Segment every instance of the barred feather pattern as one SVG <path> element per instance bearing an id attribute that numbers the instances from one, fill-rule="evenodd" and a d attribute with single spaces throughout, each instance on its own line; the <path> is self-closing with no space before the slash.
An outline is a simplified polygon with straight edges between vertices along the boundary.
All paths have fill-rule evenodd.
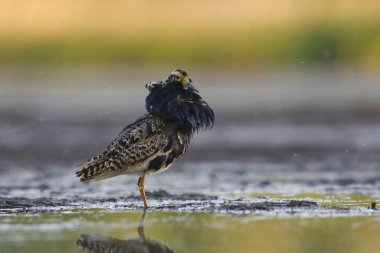
<path id="1" fill-rule="evenodd" d="M 84 163 L 79 166 L 79 169 L 76 173 L 81 181 L 98 180 L 123 174 L 135 173 L 136 174 L 142 174 L 149 164 L 156 156 L 160 156 L 163 152 L 164 148 L 169 144 L 170 139 L 166 130 L 167 128 L 165 122 L 158 117 L 148 114 L 138 119 L 138 120 L 124 128 L 116 139 L 107 147 L 105 151 Z"/>

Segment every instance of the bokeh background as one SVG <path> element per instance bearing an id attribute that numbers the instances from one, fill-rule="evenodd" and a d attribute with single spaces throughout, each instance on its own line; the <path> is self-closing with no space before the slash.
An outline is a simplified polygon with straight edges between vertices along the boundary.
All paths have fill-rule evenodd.
<path id="1" fill-rule="evenodd" d="M 29 64 L 64 65 L 92 64 L 113 65 L 127 64 L 180 65 L 201 65 L 205 67 L 235 66 L 288 64 L 293 65 L 301 62 L 327 64 L 345 64 L 349 63 L 365 67 L 377 67 L 380 59 L 380 40 L 379 36 L 380 22 L 380 3 L 375 0 L 360 1 L 356 0 L 310 1 L 291 0 L 281 1 L 250 1 L 246 0 L 226 1 L 175 1 L 171 0 L 155 1 L 148 0 L 138 1 L 64 0 L 40 1 L 17 0 L 0 2 L 0 63 L 7 65 Z"/>

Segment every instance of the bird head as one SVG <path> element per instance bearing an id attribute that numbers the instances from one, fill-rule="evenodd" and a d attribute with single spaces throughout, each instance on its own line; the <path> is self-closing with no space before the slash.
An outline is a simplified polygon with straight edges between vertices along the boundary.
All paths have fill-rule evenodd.
<path id="1" fill-rule="evenodd" d="M 190 77 L 186 71 L 179 69 L 175 69 L 167 78 L 167 82 L 170 82 L 180 84 L 183 89 L 195 92 L 199 92 L 193 85 L 192 79 Z"/>
<path id="2" fill-rule="evenodd" d="M 186 71 L 180 69 L 176 69 L 170 74 L 164 82 L 154 82 L 156 83 L 160 83 L 160 85 L 150 85 L 151 89 L 148 88 L 150 92 L 146 99 L 146 108 L 149 113 L 159 116 L 176 124 L 177 126 L 190 134 L 201 129 L 211 128 L 214 121 L 214 112 L 199 94 L 199 92 L 193 85 L 192 79 L 191 79 Z"/>

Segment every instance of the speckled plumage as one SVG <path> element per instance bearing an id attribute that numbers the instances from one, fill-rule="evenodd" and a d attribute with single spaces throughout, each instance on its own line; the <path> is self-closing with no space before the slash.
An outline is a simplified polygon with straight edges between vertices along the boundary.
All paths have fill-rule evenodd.
<path id="1" fill-rule="evenodd" d="M 188 76 L 186 72 L 182 70 L 174 70 L 165 81 L 151 82 L 147 83 L 146 87 L 150 92 L 146 99 L 146 108 L 148 113 L 123 129 L 117 138 L 107 147 L 105 151 L 79 166 L 79 170 L 76 173 L 81 181 L 98 180 L 116 176 L 122 174 L 137 174 L 141 177 L 138 184 L 142 189 L 140 189 L 143 199 L 145 199 L 145 193 L 143 189 L 145 175 L 149 175 L 166 170 L 178 157 L 184 153 L 194 133 L 200 129 L 212 128 L 214 120 L 214 114 L 212 110 L 199 94 L 192 84 L 192 80 Z M 146 206 L 146 199 L 144 203 Z"/>
<path id="2" fill-rule="evenodd" d="M 76 175 L 80 176 L 81 181 L 98 180 L 115 176 L 122 174 L 135 174 L 142 175 L 145 170 L 150 174 L 156 173 L 164 170 L 168 168 L 176 158 L 184 152 L 186 144 L 182 142 L 182 136 L 176 133 L 173 123 L 165 122 L 160 118 L 151 114 L 146 114 L 133 123 L 124 128 L 116 139 L 107 147 L 105 151 L 89 160 L 89 161 L 81 165 Z"/>

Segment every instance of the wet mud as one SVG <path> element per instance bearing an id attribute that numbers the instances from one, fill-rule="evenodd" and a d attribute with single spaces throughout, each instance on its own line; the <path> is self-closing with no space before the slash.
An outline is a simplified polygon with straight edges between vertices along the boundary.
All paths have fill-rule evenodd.
<path id="1" fill-rule="evenodd" d="M 229 215 L 242 215 L 253 214 L 274 216 L 301 216 L 316 215 L 320 216 L 329 215 L 359 215 L 380 214 L 380 210 L 376 208 L 376 204 L 370 203 L 370 208 L 356 208 L 354 209 L 345 207 L 324 205 L 315 201 L 308 200 L 268 199 L 264 198 L 252 199 L 243 198 L 237 199 L 220 199 L 214 196 L 209 196 L 201 194 L 170 194 L 165 191 L 159 191 L 155 192 L 146 192 L 150 203 L 149 212 L 159 212 L 202 213 L 209 213 Z M 20 197 L 8 198 L 0 197 L 0 214 L 5 215 L 21 213 L 29 213 L 60 212 L 64 211 L 77 212 L 97 211 L 110 212 L 140 212 L 145 210 L 139 197 L 133 196 L 128 197 L 110 198 L 84 198 L 76 197 L 68 199 L 40 198 L 24 198 Z"/>
<path id="2" fill-rule="evenodd" d="M 279 211 L 292 208 L 294 212 L 300 212 L 309 209 L 318 209 L 317 203 L 313 201 L 297 200 L 284 200 L 280 202 L 272 201 L 265 201 L 253 202 L 245 200 L 219 200 L 215 197 L 197 194 L 193 194 L 173 195 L 163 191 L 158 192 L 147 192 L 147 196 L 154 204 L 149 207 L 149 211 L 171 211 L 194 212 L 223 213 L 242 213 L 258 211 Z M 0 213 L 6 214 L 9 213 L 37 213 L 58 210 L 62 211 L 66 210 L 95 208 L 104 209 L 115 211 L 132 210 L 134 209 L 139 210 L 144 208 L 136 197 L 131 196 L 124 198 L 101 198 L 97 199 L 85 198 L 59 199 L 43 198 L 34 199 L 14 197 L 16 198 L 0 198 Z"/>

